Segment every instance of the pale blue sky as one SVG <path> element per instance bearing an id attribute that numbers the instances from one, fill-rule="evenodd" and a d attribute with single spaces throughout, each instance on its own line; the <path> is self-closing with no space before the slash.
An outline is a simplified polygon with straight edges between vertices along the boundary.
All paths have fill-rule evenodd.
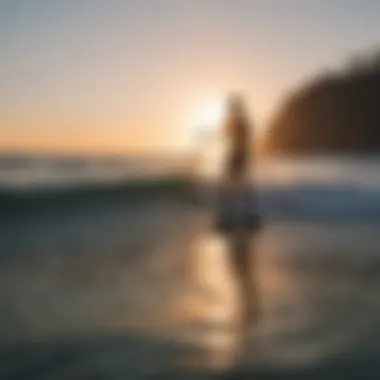
<path id="1" fill-rule="evenodd" d="M 210 98 L 221 99 L 228 91 L 238 89 L 245 93 L 255 119 L 263 124 L 287 91 L 321 70 L 340 67 L 355 52 L 369 52 L 380 43 L 380 2 L 375 0 L 97 0 L 0 0 L 0 81 L 0 141 L 2 147 L 41 149 L 92 148 L 96 150 L 121 150 L 136 146 L 143 148 L 177 144 L 180 140 L 181 130 L 191 119 L 191 111 Z"/>

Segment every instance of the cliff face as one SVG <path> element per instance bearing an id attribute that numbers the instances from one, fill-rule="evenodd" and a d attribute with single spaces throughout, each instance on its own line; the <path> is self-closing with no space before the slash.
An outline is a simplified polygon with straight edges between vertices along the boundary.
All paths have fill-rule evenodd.
<path id="1" fill-rule="evenodd" d="M 287 154 L 291 155 L 304 154 L 375 154 L 380 153 L 380 62 L 378 61 L 357 70 L 353 70 L 345 73 L 321 77 L 296 92 L 286 100 L 267 127 L 267 133 L 263 146 L 265 152 L 271 154 Z"/>

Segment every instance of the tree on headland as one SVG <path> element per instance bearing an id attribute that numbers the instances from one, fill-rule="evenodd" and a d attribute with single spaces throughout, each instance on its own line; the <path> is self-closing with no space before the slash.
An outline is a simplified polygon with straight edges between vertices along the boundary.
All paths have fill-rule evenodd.
<path id="1" fill-rule="evenodd" d="M 294 155 L 305 154 L 380 154 L 380 54 L 376 53 L 365 59 L 356 56 L 345 69 L 338 73 L 329 73 L 320 76 L 313 81 L 308 83 L 289 96 L 281 106 L 267 127 L 267 133 L 263 142 L 263 149 L 265 153 Z"/>

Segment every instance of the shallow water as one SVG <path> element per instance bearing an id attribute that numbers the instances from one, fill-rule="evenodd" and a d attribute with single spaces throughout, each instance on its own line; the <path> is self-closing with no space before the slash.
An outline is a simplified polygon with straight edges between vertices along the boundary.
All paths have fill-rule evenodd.
<path id="1" fill-rule="evenodd" d="M 377 296 L 380 289 L 380 247 L 377 222 L 321 222 L 301 220 L 268 222 L 252 245 L 252 280 L 256 286 L 255 301 L 259 319 L 244 328 L 239 324 L 239 306 L 235 283 L 228 264 L 227 241 L 210 230 L 210 216 L 174 197 L 136 202 L 121 198 L 117 201 L 95 200 L 84 208 L 76 206 L 58 215 L 53 208 L 42 216 L 37 213 L 8 223 L 2 219 L 0 286 L 0 362 L 5 378 L 81 379 L 88 378 L 139 378 L 162 376 L 182 377 L 223 376 L 243 369 L 260 377 L 281 378 L 286 375 L 310 379 L 309 371 L 316 376 L 320 372 L 335 373 L 339 369 L 347 370 L 354 361 L 361 372 L 380 373 L 380 367 L 375 360 L 380 346 L 380 302 Z"/>
<path id="2" fill-rule="evenodd" d="M 89 187 L 79 196 L 63 192 L 22 199 L 7 193 L 0 196 L 0 269 L 0 378 L 39 379 L 204 378 L 265 378 L 320 379 L 379 378 L 380 326 L 380 242 L 378 235 L 380 220 L 380 178 L 377 173 L 378 160 L 338 162 L 320 160 L 310 164 L 289 162 L 260 164 L 258 204 L 264 220 L 264 227 L 250 244 L 252 292 L 250 299 L 257 310 L 257 319 L 246 326 L 242 324 L 237 282 L 230 265 L 231 254 L 228 239 L 213 232 L 210 209 L 190 202 L 177 194 L 177 188 L 164 185 L 143 185 L 141 193 L 115 185 L 95 190 Z"/>

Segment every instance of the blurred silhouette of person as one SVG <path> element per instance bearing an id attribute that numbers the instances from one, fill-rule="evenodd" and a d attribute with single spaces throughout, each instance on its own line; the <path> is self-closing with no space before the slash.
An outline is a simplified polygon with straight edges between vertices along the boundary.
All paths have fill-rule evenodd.
<path id="1" fill-rule="evenodd" d="M 232 228 L 236 227 L 236 221 L 233 217 L 236 213 L 236 204 L 240 203 L 240 210 L 242 202 L 245 209 L 239 216 L 239 224 L 244 226 L 244 228 L 253 231 L 258 227 L 259 221 L 257 211 L 254 187 L 251 180 L 253 148 L 252 140 L 253 132 L 253 128 L 246 111 L 242 97 L 235 94 L 230 96 L 227 102 L 227 110 L 224 124 L 222 128 L 222 132 L 225 138 L 227 146 L 223 172 L 218 194 L 218 210 L 219 214 L 217 222 L 217 229 L 223 232 L 227 232 Z"/>
<path id="2" fill-rule="evenodd" d="M 228 148 L 227 158 L 225 168 L 225 175 L 228 182 L 235 184 L 239 184 L 247 178 L 249 174 L 249 170 L 252 152 L 251 137 L 252 128 L 246 112 L 242 97 L 240 95 L 234 94 L 228 98 L 226 119 L 223 128 L 223 132 L 227 140 Z"/>
<path id="3" fill-rule="evenodd" d="M 252 141 L 253 129 L 241 96 L 234 94 L 227 100 L 227 112 L 222 131 L 226 140 L 227 146 L 222 182 L 218 196 L 218 212 L 217 229 L 226 235 L 229 247 L 230 260 L 232 271 L 236 279 L 242 308 L 243 322 L 249 322 L 257 318 L 257 294 L 252 277 L 253 264 L 251 260 L 251 240 L 260 227 L 260 222 L 256 205 L 254 187 L 251 181 L 253 146 Z M 235 209 L 240 202 L 240 210 Z"/>

